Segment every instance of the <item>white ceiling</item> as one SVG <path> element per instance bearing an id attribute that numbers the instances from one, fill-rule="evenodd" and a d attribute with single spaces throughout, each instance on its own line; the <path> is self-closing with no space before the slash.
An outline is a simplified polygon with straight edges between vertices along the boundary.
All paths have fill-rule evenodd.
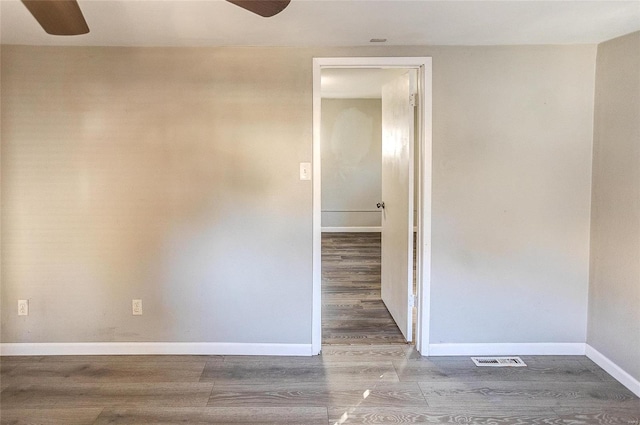
<path id="1" fill-rule="evenodd" d="M 109 0 L 78 0 L 92 32 L 86 35 L 71 37 L 47 36 L 19 0 L 0 0 L 1 43 L 6 44 L 53 45 L 145 46 L 368 46 L 370 38 L 388 38 L 387 45 L 489 45 L 598 43 L 621 35 L 640 30 L 640 1 L 525 1 L 331 0 L 294 0 L 282 13 L 271 18 L 261 18 L 223 0 Z"/>

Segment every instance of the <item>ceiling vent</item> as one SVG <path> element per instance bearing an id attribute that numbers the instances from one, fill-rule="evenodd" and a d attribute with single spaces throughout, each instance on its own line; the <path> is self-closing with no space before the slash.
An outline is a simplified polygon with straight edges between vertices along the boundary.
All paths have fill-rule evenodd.
<path id="1" fill-rule="evenodd" d="M 522 359 L 518 357 L 470 357 L 476 366 L 497 367 L 526 367 L 526 365 Z"/>

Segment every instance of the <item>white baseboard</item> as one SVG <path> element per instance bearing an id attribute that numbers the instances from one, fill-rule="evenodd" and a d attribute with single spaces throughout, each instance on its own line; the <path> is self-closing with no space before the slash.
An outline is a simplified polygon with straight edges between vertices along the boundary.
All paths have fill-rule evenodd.
<path id="1" fill-rule="evenodd" d="M 586 356 L 635 394 L 640 398 L 640 381 L 632 376 L 612 361 L 597 350 L 586 343 Z"/>
<path id="2" fill-rule="evenodd" d="M 585 355 L 585 343 L 467 343 L 453 343 L 449 344 L 429 344 L 429 356 L 447 356 L 502 355 Z"/>
<path id="3" fill-rule="evenodd" d="M 154 342 L 98 342 L 94 343 L 0 343 L 0 356 L 36 356 L 59 355 L 259 355 L 282 356 L 312 356 L 312 344 L 233 343 L 199 343 L 177 342 L 172 343 Z"/>
<path id="4" fill-rule="evenodd" d="M 322 227 L 320 231 L 327 233 L 338 233 L 367 232 L 375 232 L 380 233 L 382 229 L 380 226 L 355 226 L 351 227 Z"/>

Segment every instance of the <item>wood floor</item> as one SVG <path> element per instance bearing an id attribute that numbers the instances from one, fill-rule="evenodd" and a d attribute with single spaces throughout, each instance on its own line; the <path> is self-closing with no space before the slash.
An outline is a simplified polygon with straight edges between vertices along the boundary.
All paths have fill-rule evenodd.
<path id="1" fill-rule="evenodd" d="M 640 400 L 585 357 L 523 357 L 528 368 L 476 368 L 468 357 L 421 358 L 410 345 L 325 345 L 322 355 L 311 357 L 155 356 L 4 357 L 0 359 L 0 423 L 5 424 L 294 424 L 306 425 L 361 424 L 484 424 L 488 425 L 523 424 L 638 424 L 640 420 Z"/>
<path id="2" fill-rule="evenodd" d="M 381 300 L 380 289 L 380 233 L 322 233 L 322 344 L 360 344 L 405 343 L 405 339 Z"/>

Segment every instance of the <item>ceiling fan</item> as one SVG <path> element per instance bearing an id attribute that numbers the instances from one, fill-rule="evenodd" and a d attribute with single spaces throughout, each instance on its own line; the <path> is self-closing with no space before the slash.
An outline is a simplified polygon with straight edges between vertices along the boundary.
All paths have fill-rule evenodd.
<path id="1" fill-rule="evenodd" d="M 76 0 L 22 0 L 22 2 L 46 32 L 52 35 L 79 35 L 88 33 L 89 29 L 81 10 Z M 287 7 L 291 0 L 225 0 L 231 3 L 263 17 L 270 17 L 276 15 Z"/>

